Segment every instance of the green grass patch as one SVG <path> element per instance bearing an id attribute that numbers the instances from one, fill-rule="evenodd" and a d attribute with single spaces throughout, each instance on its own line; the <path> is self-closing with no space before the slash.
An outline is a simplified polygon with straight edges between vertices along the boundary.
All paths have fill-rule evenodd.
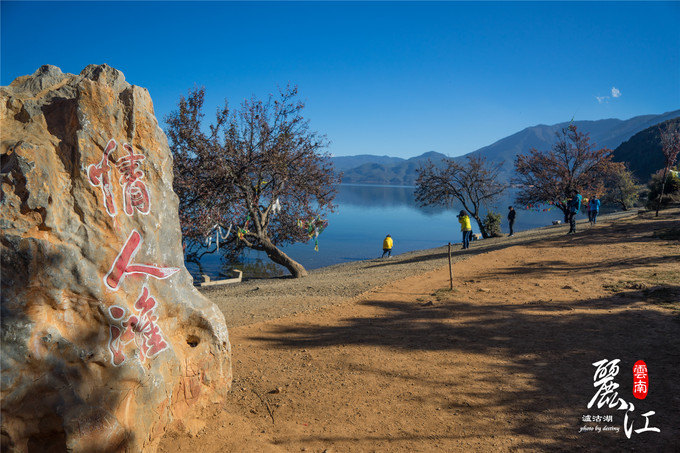
<path id="1" fill-rule="evenodd" d="M 647 272 L 641 275 L 646 282 L 657 285 L 662 284 L 672 284 L 680 282 L 680 271 L 672 270 L 655 270 L 657 271 Z"/>
<path id="2" fill-rule="evenodd" d="M 438 302 L 449 300 L 451 295 L 454 293 L 458 293 L 459 289 L 455 287 L 452 290 L 447 287 L 443 288 L 441 288 L 432 293 L 431 296 L 435 297 Z"/>
<path id="3" fill-rule="evenodd" d="M 605 284 L 603 286 L 604 289 L 611 292 L 620 292 L 628 290 L 640 290 L 648 288 L 645 283 L 637 281 L 626 281 L 622 280 L 617 282 Z"/>

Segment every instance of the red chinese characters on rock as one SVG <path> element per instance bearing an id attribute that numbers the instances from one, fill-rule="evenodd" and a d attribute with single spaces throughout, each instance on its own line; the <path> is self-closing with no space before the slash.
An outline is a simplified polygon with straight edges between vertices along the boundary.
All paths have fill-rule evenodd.
<path id="1" fill-rule="evenodd" d="M 125 319 L 126 309 L 116 305 L 109 307 L 109 312 L 114 323 L 110 325 L 109 350 L 111 354 L 111 361 L 115 367 L 125 363 L 126 357 L 122 347 L 134 341 L 139 351 L 139 359 L 143 362 L 148 358 L 152 358 L 169 347 L 157 323 L 158 318 L 154 311 L 158 302 L 151 296 L 148 288 L 144 286 L 141 293 L 134 306 L 138 313 L 132 313 Z"/>
<path id="2" fill-rule="evenodd" d="M 633 365 L 633 376 L 634 380 L 633 385 L 633 395 L 638 399 L 645 399 L 648 393 L 649 387 L 649 380 L 647 367 L 645 361 L 639 360 Z"/>
<path id="3" fill-rule="evenodd" d="M 112 138 L 108 143 L 104 151 L 102 161 L 98 164 L 92 164 L 88 166 L 88 179 L 91 185 L 101 188 L 104 200 L 106 211 L 111 217 L 115 217 L 117 213 L 117 209 L 114 202 L 110 174 L 111 168 L 108 162 L 109 155 L 113 153 L 117 147 L 116 141 Z"/>
<path id="4" fill-rule="evenodd" d="M 142 274 L 151 276 L 158 279 L 164 279 L 169 277 L 180 270 L 179 268 L 165 267 L 160 267 L 153 265 L 130 263 L 138 251 L 140 246 L 143 241 L 139 232 L 133 230 L 114 262 L 109 271 L 103 278 L 105 284 L 107 288 L 113 291 L 117 291 L 121 283 L 127 275 L 134 274 Z"/>
<path id="5" fill-rule="evenodd" d="M 111 361 L 114 366 L 122 365 L 126 360 L 125 346 L 135 341 L 141 362 L 154 357 L 169 347 L 157 323 L 159 317 L 156 313 L 157 301 L 150 295 L 148 287 L 144 285 L 141 293 L 134 305 L 134 310 L 129 313 L 127 309 L 118 305 L 109 306 L 109 336 L 108 348 L 111 354 Z M 120 174 L 119 182 L 123 192 L 123 211 L 130 217 L 137 212 L 146 216 L 150 211 L 149 191 L 144 181 L 145 174 L 140 168 L 141 162 L 147 158 L 143 154 L 136 154 L 129 143 L 122 144 L 126 155 L 117 159 L 113 167 L 109 162 L 117 148 L 116 140 L 110 139 L 104 150 L 101 162 L 89 165 L 87 173 L 90 184 L 102 190 L 106 212 L 112 217 L 118 215 L 111 180 L 111 172 L 114 167 Z M 159 279 L 166 279 L 181 269 L 172 267 L 160 267 L 154 264 L 138 264 L 133 261 L 143 242 L 142 234 L 133 229 L 103 279 L 104 284 L 108 290 L 117 291 L 127 276 L 136 274 Z"/>
<path id="6" fill-rule="evenodd" d="M 128 217 L 134 214 L 135 209 L 140 213 L 145 215 L 150 212 L 150 199 L 148 190 L 144 181 L 144 173 L 140 168 L 140 163 L 147 158 L 141 154 L 136 154 L 130 144 L 124 142 L 123 147 L 127 154 L 116 160 L 115 166 L 120 174 L 119 182 L 123 190 L 123 210 Z M 91 185 L 102 189 L 106 211 L 111 217 L 117 216 L 117 209 L 114 200 L 111 179 L 111 167 L 108 160 L 118 148 L 115 139 L 111 139 L 106 146 L 102 160 L 99 164 L 91 164 L 88 168 L 88 179 Z"/>
<path id="7" fill-rule="evenodd" d="M 122 157 L 117 160 L 116 165 L 121 175 L 119 182 L 123 189 L 124 212 L 129 216 L 133 214 L 135 209 L 145 215 L 149 213 L 150 209 L 150 203 L 148 191 L 142 178 L 144 178 L 144 172 L 139 169 L 140 162 L 145 159 L 144 155 L 134 153 L 133 148 L 126 142 L 123 146 L 128 153 L 128 155 Z"/>

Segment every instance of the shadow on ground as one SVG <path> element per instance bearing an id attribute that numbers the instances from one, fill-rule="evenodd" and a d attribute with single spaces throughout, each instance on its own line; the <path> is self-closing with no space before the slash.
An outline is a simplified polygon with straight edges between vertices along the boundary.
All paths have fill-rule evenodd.
<path id="1" fill-rule="evenodd" d="M 572 304 L 573 308 L 598 307 L 591 313 L 577 313 L 568 307 L 521 306 L 502 304 L 478 306 L 455 300 L 431 308 L 412 303 L 374 301 L 369 304 L 381 308 L 384 314 L 378 317 L 348 319 L 340 326 L 314 326 L 281 328 L 273 335 L 257 338 L 278 347 L 298 349 L 357 344 L 404 350 L 473 352 L 507 358 L 511 364 L 499 375 L 510 376 L 518 373 L 531 375 L 535 390 L 515 392 L 511 390 L 478 396 L 489 403 L 483 406 L 475 405 L 474 410 L 484 409 L 511 411 L 518 421 L 515 432 L 536 438 L 536 444 L 523 444 L 523 448 L 544 449 L 546 445 L 567 450 L 583 447 L 583 439 L 573 437 L 581 424 L 581 414 L 614 414 L 614 425 L 622 426 L 624 411 L 588 410 L 586 405 L 594 393 L 592 363 L 605 358 L 621 360 L 621 371 L 617 379 L 622 397 L 636 405 L 635 430 L 644 425 L 643 411 L 654 410 L 658 415 L 655 424 L 663 429 L 660 433 L 633 433 L 632 438 L 592 436 L 587 439 L 602 443 L 602 448 L 614 448 L 613 442 L 623 449 L 639 448 L 645 451 L 667 451 L 680 437 L 680 401 L 677 377 L 680 373 L 680 324 L 671 312 L 634 309 L 612 313 L 606 312 L 640 300 L 644 296 L 641 291 L 622 298 L 616 295 L 594 300 L 582 300 Z M 643 402 L 632 397 L 632 366 L 639 359 L 646 360 L 650 370 L 650 394 Z M 456 394 L 456 382 L 434 380 L 428 383 L 434 387 L 443 407 L 462 407 L 470 395 Z M 531 416 L 545 410 L 550 410 L 551 421 Z M 371 373 L 383 373 L 377 366 L 373 369 L 353 370 Z M 390 378 L 423 380 L 401 374 Z M 498 376 L 474 377 L 497 380 Z M 458 320 L 455 324 L 447 323 L 452 317 Z"/>

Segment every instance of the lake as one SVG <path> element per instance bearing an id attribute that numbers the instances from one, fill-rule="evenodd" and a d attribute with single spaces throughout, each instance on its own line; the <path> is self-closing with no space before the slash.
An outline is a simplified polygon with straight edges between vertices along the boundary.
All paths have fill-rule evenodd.
<path id="1" fill-rule="evenodd" d="M 314 251 L 314 242 L 284 246 L 282 250 L 309 270 L 345 262 L 377 258 L 382 255 L 382 241 L 388 233 L 394 240 L 393 254 L 441 246 L 450 242 L 458 244 L 461 240 L 460 226 L 456 217 L 462 206 L 456 205 L 449 209 L 439 208 L 421 208 L 415 202 L 413 192 L 415 187 L 342 184 L 338 188 L 338 194 L 335 200 L 336 211 L 328 216 L 329 225 L 319 237 L 319 252 Z M 248 250 L 238 263 L 223 263 L 219 254 L 205 255 L 201 263 L 205 273 L 214 278 L 235 266 L 244 271 L 244 278 L 286 275 L 287 271 L 269 260 L 264 253 Z M 562 220 L 562 212 L 556 209 L 549 212 L 539 212 L 520 209 L 516 207 L 517 213 L 515 232 L 548 225 L 555 219 Z M 508 194 L 489 208 L 502 214 L 502 230 L 507 233 L 507 207 L 513 203 L 512 195 Z M 200 281 L 197 264 L 187 262 L 187 269 Z M 479 232 L 476 222 L 472 220 L 473 233 Z"/>

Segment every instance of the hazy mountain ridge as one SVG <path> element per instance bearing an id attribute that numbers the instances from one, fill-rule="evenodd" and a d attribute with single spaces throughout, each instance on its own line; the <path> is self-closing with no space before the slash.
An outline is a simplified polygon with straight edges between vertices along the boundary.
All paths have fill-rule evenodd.
<path id="1" fill-rule="evenodd" d="M 430 160 L 436 164 L 442 161 L 446 156 L 440 153 L 431 151 L 421 155 L 390 164 L 368 163 L 344 171 L 342 181 L 344 183 L 379 184 L 400 185 L 413 185 L 417 177 L 417 169 Z"/>
<path id="2" fill-rule="evenodd" d="M 335 170 L 343 172 L 343 183 L 413 185 L 417 176 L 416 170 L 430 158 L 437 165 L 446 155 L 431 151 L 409 159 L 367 155 L 334 157 L 332 162 L 341 164 Z M 467 156 L 480 155 L 494 162 L 503 162 L 501 177 L 507 181 L 512 175 L 514 159 L 517 154 L 527 152 L 533 147 L 542 150 L 548 150 L 555 142 L 555 133 L 564 127 L 568 126 L 571 122 L 564 122 L 553 125 L 538 125 L 526 128 L 518 132 L 465 155 L 455 157 L 456 160 L 463 159 Z M 657 115 L 642 115 L 625 120 L 613 119 L 574 121 L 579 130 L 590 134 L 591 142 L 598 147 L 616 148 L 635 134 L 657 124 L 680 116 L 680 109 Z M 347 165 L 352 162 L 351 157 L 363 163 L 354 167 Z"/>
<path id="3" fill-rule="evenodd" d="M 394 165 L 407 159 L 396 157 L 371 155 L 365 154 L 360 155 L 350 156 L 343 156 L 331 157 L 336 171 L 343 171 L 358 167 L 367 163 L 375 163 L 383 165 Z"/>

